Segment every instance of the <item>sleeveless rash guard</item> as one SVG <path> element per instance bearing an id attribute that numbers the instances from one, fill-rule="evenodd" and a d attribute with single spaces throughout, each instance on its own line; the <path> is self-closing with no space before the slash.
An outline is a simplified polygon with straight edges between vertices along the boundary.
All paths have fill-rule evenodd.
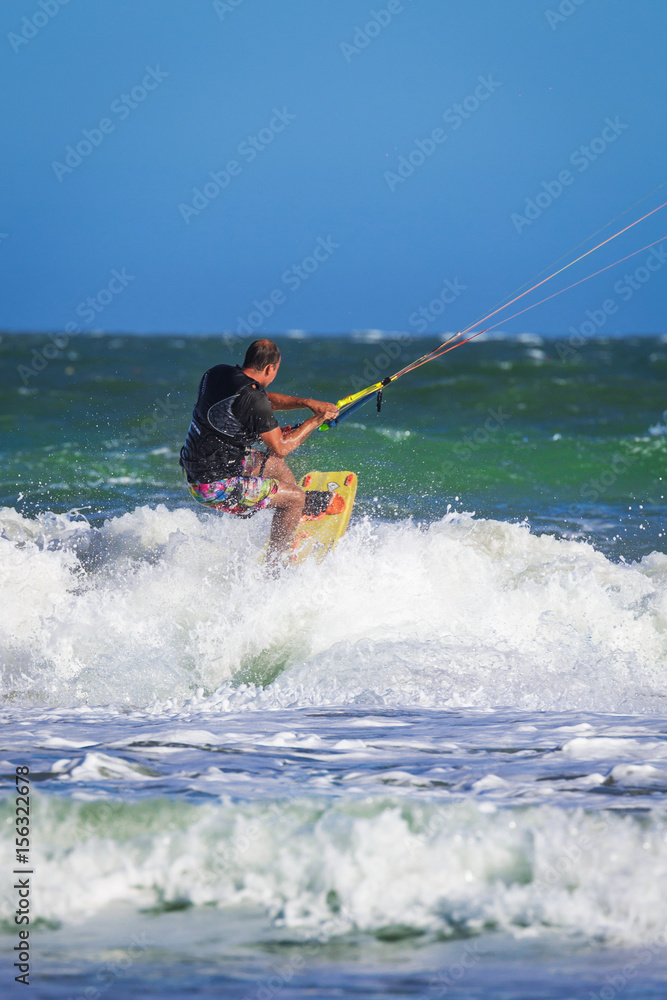
<path id="1" fill-rule="evenodd" d="M 180 456 L 180 462 L 189 481 L 207 483 L 221 480 L 241 474 L 243 460 L 259 436 L 279 426 L 265 391 L 237 366 L 220 364 L 208 370 L 201 380 L 190 426 Z"/>

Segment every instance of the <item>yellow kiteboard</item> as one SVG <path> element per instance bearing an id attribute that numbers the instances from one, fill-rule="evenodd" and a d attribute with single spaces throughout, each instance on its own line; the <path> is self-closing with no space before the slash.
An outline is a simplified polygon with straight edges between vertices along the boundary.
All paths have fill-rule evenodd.
<path id="1" fill-rule="evenodd" d="M 319 562 L 337 543 L 347 530 L 351 515 L 357 488 L 357 476 L 350 471 L 334 472 L 325 472 L 313 471 L 304 476 L 300 484 L 305 491 L 316 490 L 338 494 L 344 501 L 344 507 L 340 513 L 329 514 L 323 513 L 313 518 L 304 516 L 300 521 L 293 539 L 286 554 L 289 564 L 297 564 L 312 556 Z"/>

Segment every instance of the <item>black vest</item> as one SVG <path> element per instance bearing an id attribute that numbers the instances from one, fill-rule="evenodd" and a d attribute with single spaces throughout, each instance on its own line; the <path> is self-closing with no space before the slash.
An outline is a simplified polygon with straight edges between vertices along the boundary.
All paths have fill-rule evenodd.
<path id="1" fill-rule="evenodd" d="M 180 452 L 180 463 L 190 481 L 212 482 L 238 475 L 241 471 L 243 461 L 257 437 L 256 433 L 239 420 L 232 408 L 238 412 L 243 410 L 243 402 L 248 393 L 260 388 L 238 366 L 218 365 L 206 372 L 200 383 L 197 402 L 193 411 L 192 421 L 187 433 L 185 443 Z"/>

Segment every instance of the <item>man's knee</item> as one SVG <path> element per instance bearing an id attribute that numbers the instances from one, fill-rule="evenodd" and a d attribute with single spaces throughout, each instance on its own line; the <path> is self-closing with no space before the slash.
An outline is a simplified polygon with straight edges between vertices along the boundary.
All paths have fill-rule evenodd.
<path id="1" fill-rule="evenodd" d="M 302 510 L 305 502 L 305 493 L 300 487 L 296 486 L 292 488 L 283 488 L 279 493 L 276 500 L 275 506 L 292 510 Z"/>
<path id="2" fill-rule="evenodd" d="M 300 487 L 296 486 L 292 492 L 292 504 L 296 507 L 304 508 L 306 493 Z"/>

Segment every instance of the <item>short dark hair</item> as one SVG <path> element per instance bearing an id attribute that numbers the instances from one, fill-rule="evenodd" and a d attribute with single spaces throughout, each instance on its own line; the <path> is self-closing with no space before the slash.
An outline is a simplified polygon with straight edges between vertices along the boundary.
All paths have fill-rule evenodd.
<path id="1" fill-rule="evenodd" d="M 281 360 L 281 352 L 277 345 L 269 339 L 262 338 L 257 340 L 250 344 L 247 350 L 242 367 L 250 369 L 254 371 L 262 371 L 269 365 L 275 365 Z"/>

